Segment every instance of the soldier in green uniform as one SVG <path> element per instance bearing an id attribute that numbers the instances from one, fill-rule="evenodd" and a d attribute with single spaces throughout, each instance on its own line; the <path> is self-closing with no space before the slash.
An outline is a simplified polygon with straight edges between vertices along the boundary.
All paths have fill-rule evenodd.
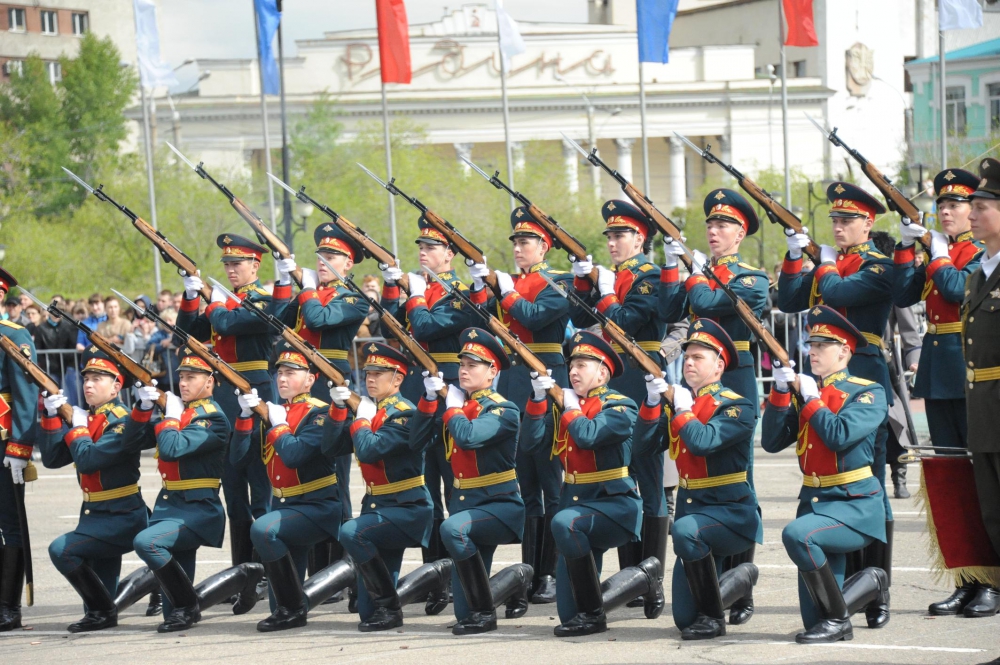
<path id="1" fill-rule="evenodd" d="M 1000 557 L 1000 441 L 997 437 L 993 417 L 997 404 L 997 387 L 1000 380 L 1000 272 L 996 269 L 1000 259 L 1000 159 L 986 158 L 979 165 L 980 181 L 976 190 L 970 195 L 972 208 L 969 218 L 974 239 L 985 245 L 980 268 L 970 276 L 966 284 L 962 312 L 965 327 L 963 346 L 966 364 L 966 395 L 968 419 L 968 448 L 971 453 L 976 486 L 983 522 L 995 553 Z M 990 584 L 978 584 L 973 597 L 965 603 L 962 611 L 965 617 L 990 617 L 1000 611 L 1000 589 Z"/>
<path id="2" fill-rule="evenodd" d="M 817 378 L 785 368 L 776 369 L 775 380 L 763 418 L 762 445 L 767 452 L 778 452 L 795 444 L 803 479 L 796 519 L 787 525 L 781 534 L 786 551 L 799 570 L 799 600 L 805 632 L 797 634 L 796 641 L 805 644 L 831 642 L 853 638 L 850 615 L 864 608 L 869 628 L 881 628 L 889 621 L 889 591 L 886 570 L 868 566 L 845 580 L 846 554 L 863 548 L 875 540 L 885 540 L 884 491 L 872 474 L 875 438 L 888 409 L 883 389 L 879 383 L 853 376 L 848 369 L 851 357 L 869 344 L 866 335 L 831 307 L 816 306 L 809 312 L 808 323 L 811 367 Z M 789 386 L 797 380 L 799 397 L 793 397 Z"/>
<path id="3" fill-rule="evenodd" d="M 125 438 L 125 430 L 129 412 L 120 399 L 120 391 L 124 382 L 123 370 L 105 354 L 92 346 L 83 355 L 83 395 L 89 408 L 73 407 L 72 427 L 67 426 L 58 415 L 58 409 L 68 401 L 62 392 L 44 397 L 45 413 L 38 442 L 46 468 L 59 468 L 74 464 L 83 496 L 79 524 L 74 531 L 59 536 L 49 547 L 49 555 L 56 569 L 63 574 L 84 601 L 86 616 L 67 627 L 70 633 L 94 631 L 117 626 L 117 610 L 114 600 L 117 591 L 122 555 L 131 551 L 134 537 L 147 526 L 147 509 L 138 489 L 141 437 Z"/>
<path id="4" fill-rule="evenodd" d="M 697 319 L 691 326 L 684 347 L 684 379 L 689 388 L 673 385 L 673 408 L 664 408 L 660 401 L 668 386 L 662 378 L 647 375 L 647 392 L 633 436 L 634 446 L 662 449 L 665 441 L 671 458 L 677 462 L 680 489 L 672 534 L 677 560 L 673 568 L 672 607 L 674 620 L 684 640 L 709 639 L 726 634 L 724 611 L 736 601 L 751 596 L 759 572 L 752 562 L 743 562 L 722 573 L 725 558 L 748 550 L 755 543 L 763 543 L 763 530 L 755 494 L 749 481 L 756 416 L 753 402 L 722 385 L 724 374 L 740 363 L 738 350 L 723 327 L 710 319 Z"/>
<path id="5" fill-rule="evenodd" d="M 21 598 L 24 581 L 25 554 L 23 548 L 15 492 L 24 500 L 24 471 L 30 459 L 37 430 L 38 389 L 15 363 L 0 350 L 0 441 L 4 447 L 4 469 L 0 469 L 0 559 L 0 633 L 21 627 Z M 35 360 L 35 347 L 31 336 L 25 328 L 9 320 L 0 320 L 0 334 L 10 339 L 31 359 Z M 17 283 L 9 272 L 0 268 L 0 298 L 4 298 Z"/>

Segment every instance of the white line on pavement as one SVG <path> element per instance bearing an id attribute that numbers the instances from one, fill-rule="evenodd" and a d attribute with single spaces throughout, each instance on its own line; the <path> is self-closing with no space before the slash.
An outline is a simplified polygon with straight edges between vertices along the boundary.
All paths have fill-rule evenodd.
<path id="1" fill-rule="evenodd" d="M 874 650 L 922 651 L 953 653 L 981 653 L 986 649 L 950 647 L 937 647 L 910 645 L 885 645 L 865 644 L 841 642 L 829 644 L 800 645 L 792 641 L 746 640 L 722 640 L 722 643 L 745 645 L 750 644 L 773 645 L 792 645 L 797 647 L 808 646 L 823 648 L 840 648 Z"/>

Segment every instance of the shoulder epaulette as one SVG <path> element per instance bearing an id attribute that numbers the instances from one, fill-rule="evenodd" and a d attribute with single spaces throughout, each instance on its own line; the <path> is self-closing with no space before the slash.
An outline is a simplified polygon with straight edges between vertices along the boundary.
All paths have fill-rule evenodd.
<path id="1" fill-rule="evenodd" d="M 565 275 L 570 273 L 567 271 L 555 269 L 549 269 L 547 272 L 551 275 Z"/>
<path id="2" fill-rule="evenodd" d="M 742 399 L 742 396 L 730 390 L 723 390 L 718 393 L 722 396 L 728 399 Z"/>
<path id="3" fill-rule="evenodd" d="M 639 269 L 642 272 L 647 272 L 654 269 L 655 267 L 652 263 L 647 263 L 640 266 Z"/>
<path id="4" fill-rule="evenodd" d="M 623 395 L 615 393 L 610 393 L 606 395 L 605 399 L 608 400 L 620 400 L 625 399 L 627 398 Z"/>
<path id="5" fill-rule="evenodd" d="M 879 252 L 874 250 L 870 250 L 868 253 L 869 256 L 879 259 L 888 259 L 889 257 Z"/>
<path id="6" fill-rule="evenodd" d="M 311 406 L 319 408 L 324 408 L 328 407 L 328 404 L 317 398 L 313 397 L 309 397 L 308 400 Z"/>
<path id="7" fill-rule="evenodd" d="M 111 412 L 119 418 L 123 418 L 129 415 L 128 410 L 122 406 L 118 405 L 112 407 Z"/>
<path id="8" fill-rule="evenodd" d="M 494 391 L 490 393 L 488 397 L 497 404 L 502 403 L 507 400 L 499 393 Z"/>
<path id="9" fill-rule="evenodd" d="M 400 401 L 395 404 L 395 408 L 399 411 L 405 411 L 412 410 L 412 407 L 408 404 L 404 402 Z"/>
<path id="10" fill-rule="evenodd" d="M 452 286 L 462 291 L 468 291 L 470 288 L 459 280 L 455 280 L 452 282 Z"/>
<path id="11" fill-rule="evenodd" d="M 850 376 L 852 377 L 848 377 L 847 381 L 851 383 L 863 386 L 871 385 L 875 382 L 858 377 L 854 376 Z"/>
<path id="12" fill-rule="evenodd" d="M 756 272 L 766 272 L 761 269 L 746 263 L 742 262 L 738 262 L 737 266 L 738 265 L 744 269 Z"/>
<path id="13" fill-rule="evenodd" d="M 200 407 L 204 410 L 205 414 L 209 414 L 216 413 L 218 410 L 214 404 L 206 403 Z"/>
<path id="14" fill-rule="evenodd" d="M 23 329 L 23 326 L 8 320 L 0 320 L 0 325 L 1 325 L 15 329 Z"/>

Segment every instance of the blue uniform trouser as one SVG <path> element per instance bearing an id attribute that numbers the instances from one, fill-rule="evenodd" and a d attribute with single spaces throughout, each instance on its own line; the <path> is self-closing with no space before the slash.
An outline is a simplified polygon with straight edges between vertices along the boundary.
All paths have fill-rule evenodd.
<path id="1" fill-rule="evenodd" d="M 296 510 L 290 509 L 279 509 L 270 512 L 255 521 L 250 532 L 251 540 L 262 561 L 267 563 L 281 558 L 290 552 L 298 570 L 300 579 L 304 579 L 308 548 L 317 543 L 329 539 L 330 535 L 312 520 Z"/>
<path id="2" fill-rule="evenodd" d="M 516 457 L 516 469 L 518 481 L 525 507 L 525 517 L 541 517 L 555 512 L 558 508 L 562 481 L 563 469 L 559 456 L 551 456 L 551 448 L 547 446 L 542 450 L 528 452 L 519 444 Z"/>
<path id="3" fill-rule="evenodd" d="M 22 545 L 15 492 L 19 492 L 21 498 L 24 498 L 24 485 L 15 485 L 9 468 L 0 466 L 0 537 L 5 546 L 14 547 L 21 547 Z"/>
<path id="4" fill-rule="evenodd" d="M 718 575 L 722 573 L 726 557 L 746 551 L 754 544 L 752 540 L 736 533 L 717 520 L 701 514 L 691 514 L 683 517 L 674 522 L 671 533 L 677 558 L 674 564 L 672 582 L 672 611 L 675 624 L 678 628 L 683 629 L 693 624 L 697 618 L 698 613 L 681 560 L 692 561 L 701 559 L 712 553 L 716 564 Z"/>
<path id="5" fill-rule="evenodd" d="M 209 544 L 193 530 L 178 521 L 164 520 L 151 525 L 136 536 L 133 542 L 134 549 L 150 570 L 155 571 L 166 565 L 172 558 L 176 559 L 193 584 L 195 579 L 196 559 L 197 549 L 201 546 Z M 173 608 L 165 594 L 163 600 L 163 617 L 168 617 Z"/>
<path id="6" fill-rule="evenodd" d="M 893 521 L 892 511 L 889 499 L 889 494 L 886 490 L 885 481 L 886 476 L 887 452 L 889 433 L 889 419 L 887 414 L 885 419 L 879 427 L 876 437 L 874 454 L 873 473 L 882 488 L 883 500 L 886 521 Z"/>
<path id="7" fill-rule="evenodd" d="M 786 550 L 793 562 L 800 570 L 811 571 L 820 568 L 824 563 L 829 562 L 830 567 L 836 578 L 839 586 L 843 586 L 846 561 L 846 554 L 864 548 L 873 541 L 872 537 L 861 533 L 832 518 L 816 514 L 808 514 L 797 518 L 787 525 L 782 532 L 782 540 Z M 821 619 L 800 575 L 798 584 L 801 615 L 804 627 L 808 629 L 817 624 Z"/>
<path id="8" fill-rule="evenodd" d="M 425 460 L 424 469 L 425 483 L 431 496 L 433 507 L 433 517 L 435 521 L 444 520 L 445 506 L 450 505 L 451 496 L 454 483 L 454 476 L 450 463 L 446 458 L 445 448 L 439 436 L 435 434 L 434 442 L 425 452 Z"/>
<path id="9" fill-rule="evenodd" d="M 663 453 L 654 453 L 639 455 L 633 454 L 628 469 L 630 475 L 636 482 L 642 503 L 643 516 L 664 517 L 668 515 L 663 483 L 664 471 Z M 619 354 L 626 368 L 623 374 L 609 382 L 609 387 L 632 399 L 639 405 L 646 398 L 645 379 L 645 370 L 631 367 L 629 358 L 623 354 Z M 662 367 L 664 362 L 659 353 L 647 353 Z"/>
<path id="10" fill-rule="evenodd" d="M 379 554 L 382 558 L 395 583 L 398 579 L 404 552 L 406 547 L 420 547 L 421 543 L 376 512 L 369 512 L 345 523 L 341 529 L 340 542 L 354 561 L 360 564 L 368 562 Z M 358 609 L 360 617 L 364 621 L 370 618 L 375 610 L 375 605 L 362 582 L 358 587 Z"/>
<path id="11" fill-rule="evenodd" d="M 352 464 L 352 454 L 348 454 L 335 457 L 335 469 L 338 480 L 337 486 L 341 508 L 341 523 L 345 522 L 351 519 L 353 516 L 349 484 L 350 484 L 350 475 Z"/>
<path id="12" fill-rule="evenodd" d="M 499 519 L 484 510 L 472 509 L 451 515 L 441 526 L 440 532 L 443 543 L 454 560 L 461 561 L 470 558 L 478 551 L 489 575 L 495 550 L 498 545 L 510 543 L 517 540 L 516 534 Z M 462 586 L 456 568 L 452 568 L 452 587 L 455 617 L 460 620 L 468 616 L 469 610 Z"/>
<path id="13" fill-rule="evenodd" d="M 619 547 L 633 541 L 633 533 L 602 513 L 586 506 L 565 508 L 554 515 L 551 527 L 559 554 L 556 570 L 557 596 L 557 609 L 561 621 L 566 622 L 575 616 L 577 610 L 573 595 L 572 586 L 565 563 L 566 558 L 574 559 L 585 556 L 589 551 L 593 553 L 598 572 L 602 570 L 603 554 L 609 549 Z"/>
<path id="14" fill-rule="evenodd" d="M 238 467 L 231 463 L 227 453 L 221 479 L 222 488 L 224 495 L 227 514 L 231 522 L 249 522 L 265 514 L 270 509 L 272 493 L 270 481 L 260 453 L 262 440 L 264 435 L 259 420 L 255 420 L 255 428 L 251 434 L 251 444 L 250 461 L 244 466 Z M 229 420 L 230 424 L 234 426 L 241 410 L 231 385 L 218 385 L 212 395 Z M 262 401 L 274 401 L 274 392 L 271 380 L 252 384 Z"/>
<path id="15" fill-rule="evenodd" d="M 932 445 L 938 447 L 967 448 L 967 439 L 968 427 L 966 399 L 935 399 L 925 398 L 924 402 L 928 427 Z"/>
<path id="16" fill-rule="evenodd" d="M 112 597 L 116 595 L 122 556 L 132 550 L 74 531 L 59 536 L 49 546 L 49 556 L 54 566 L 61 574 L 66 575 L 77 569 L 81 565 L 86 563 L 95 571 Z"/>

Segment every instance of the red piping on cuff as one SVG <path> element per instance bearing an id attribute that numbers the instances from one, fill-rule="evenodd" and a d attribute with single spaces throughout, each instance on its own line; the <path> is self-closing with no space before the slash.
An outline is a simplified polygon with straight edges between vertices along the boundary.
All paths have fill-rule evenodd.
<path id="1" fill-rule="evenodd" d="M 329 411 L 329 415 L 334 421 L 339 422 L 343 422 L 347 420 L 348 410 L 346 406 L 342 407 L 337 406 L 334 404 L 332 404 Z"/>
<path id="2" fill-rule="evenodd" d="M 252 431 L 253 427 L 253 417 L 242 417 L 242 416 L 237 419 L 236 427 L 236 431 L 239 432 L 244 433 Z"/>
<path id="3" fill-rule="evenodd" d="M 814 414 L 821 409 L 826 408 L 825 402 L 819 398 L 815 398 L 806 404 L 801 413 L 800 418 L 809 421 Z"/>
<path id="4" fill-rule="evenodd" d="M 702 284 L 708 285 L 709 281 L 707 277 L 702 274 L 696 274 L 688 278 L 685 282 L 685 289 L 689 292 L 693 287 L 697 285 Z"/>
<path id="5" fill-rule="evenodd" d="M 42 417 L 41 423 L 44 430 L 49 431 L 56 431 L 62 428 L 63 422 L 59 416 L 46 416 L 48 415 Z"/>
<path id="6" fill-rule="evenodd" d="M 953 266 L 952 260 L 948 257 L 940 257 L 933 260 L 928 264 L 926 271 L 926 277 L 931 280 L 936 272 L 945 266 Z"/>
<path id="7" fill-rule="evenodd" d="M 501 306 L 503 310 L 509 312 L 511 308 L 522 296 L 516 291 L 510 291 L 501 301 Z"/>
<path id="8" fill-rule="evenodd" d="M 286 434 L 291 434 L 292 432 L 291 428 L 286 424 L 281 424 L 271 429 L 266 436 L 267 443 L 273 445 L 277 439 Z"/>
<path id="9" fill-rule="evenodd" d="M 691 421 L 697 419 L 696 415 L 691 411 L 686 411 L 674 417 L 671 423 L 671 428 L 676 432 L 680 433 L 683 427 Z"/>
<path id="10" fill-rule="evenodd" d="M 290 282 L 289 284 L 275 284 L 272 295 L 272 300 L 290 300 L 292 296 L 292 286 Z"/>
<path id="11" fill-rule="evenodd" d="M 200 305 L 200 301 L 197 296 L 193 299 L 188 299 L 185 294 L 182 300 L 181 311 L 186 312 L 198 312 Z"/>
<path id="12" fill-rule="evenodd" d="M 566 431 L 570 423 L 578 417 L 585 417 L 581 409 L 575 409 L 564 412 L 560 420 L 560 431 Z"/>
<path id="13" fill-rule="evenodd" d="M 32 454 L 32 447 L 30 446 L 11 441 L 6 445 L 5 455 L 22 459 L 30 459 Z"/>
<path id="14" fill-rule="evenodd" d="M 369 428 L 370 430 L 371 425 L 368 419 L 358 419 L 353 422 L 350 427 L 349 431 L 352 437 L 362 428 Z"/>
<path id="15" fill-rule="evenodd" d="M 313 298 L 319 298 L 315 289 L 305 289 L 299 293 L 297 299 L 300 306 L 304 304 L 309 300 Z"/>
<path id="16" fill-rule="evenodd" d="M 464 415 L 463 409 L 456 407 L 451 407 L 444 412 L 443 417 L 443 422 L 446 427 L 450 420 L 454 417 L 458 415 Z"/>
<path id="17" fill-rule="evenodd" d="M 903 247 L 897 246 L 894 252 L 894 265 L 900 265 L 915 262 L 915 246 Z"/>
<path id="18" fill-rule="evenodd" d="M 135 422 L 142 423 L 148 423 L 151 418 L 153 412 L 152 408 L 148 410 L 144 410 L 137 406 L 133 408 L 130 418 Z"/>
<path id="19" fill-rule="evenodd" d="M 154 431 L 157 436 L 167 429 L 181 430 L 179 420 L 172 418 L 167 418 L 158 423 L 154 428 Z"/>
<path id="20" fill-rule="evenodd" d="M 670 267 L 664 267 L 661 269 L 660 282 L 666 284 L 672 284 L 679 281 L 679 267 L 675 265 Z"/>
<path id="21" fill-rule="evenodd" d="M 583 292 L 588 292 L 592 289 L 592 285 L 589 279 L 582 277 L 574 277 L 573 284 L 575 290 Z"/>
<path id="22" fill-rule="evenodd" d="M 548 411 L 548 399 L 546 398 L 540 401 L 536 401 L 533 397 L 527 402 L 526 411 L 528 415 L 537 417 L 544 416 Z"/>
<path id="23" fill-rule="evenodd" d="M 82 437 L 89 437 L 90 434 L 88 428 L 84 426 L 78 426 L 73 428 L 65 435 L 64 440 L 67 446 L 71 446 L 71 444 Z"/>
<path id="24" fill-rule="evenodd" d="M 596 305 L 597 310 L 603 314 L 604 314 L 609 307 L 613 304 L 620 304 L 618 299 L 615 294 L 610 294 L 601 298 Z"/>
<path id="25" fill-rule="evenodd" d="M 205 311 L 205 316 L 210 316 L 212 312 L 213 312 L 221 307 L 225 309 L 224 303 L 216 301 L 209 304 Z"/>
<path id="26" fill-rule="evenodd" d="M 769 404 L 777 408 L 786 408 L 790 406 L 791 402 L 791 395 L 790 391 L 781 392 L 776 389 L 772 389 L 768 397 Z"/>
<path id="27" fill-rule="evenodd" d="M 801 257 L 797 259 L 791 259 L 786 256 L 782 264 L 782 268 L 781 272 L 786 275 L 795 276 L 799 275 L 801 271 L 803 261 Z"/>
<path id="28" fill-rule="evenodd" d="M 421 295 L 422 296 L 415 296 L 411 297 L 406 301 L 405 308 L 406 312 L 409 313 L 414 309 L 418 307 L 423 307 L 428 308 L 425 296 Z"/>
<path id="29" fill-rule="evenodd" d="M 418 403 L 418 410 L 422 413 L 432 415 L 436 413 L 439 402 L 438 398 L 432 401 L 428 400 L 422 395 Z"/>
<path id="30" fill-rule="evenodd" d="M 639 418 L 648 421 L 657 421 L 663 414 L 662 402 L 654 406 L 650 406 L 644 399 L 642 405 L 639 411 Z"/>
<path id="31" fill-rule="evenodd" d="M 382 293 L 382 298 L 386 300 L 391 300 L 396 301 L 400 296 L 400 288 L 397 284 L 389 285 L 387 284 L 383 286 Z"/>

